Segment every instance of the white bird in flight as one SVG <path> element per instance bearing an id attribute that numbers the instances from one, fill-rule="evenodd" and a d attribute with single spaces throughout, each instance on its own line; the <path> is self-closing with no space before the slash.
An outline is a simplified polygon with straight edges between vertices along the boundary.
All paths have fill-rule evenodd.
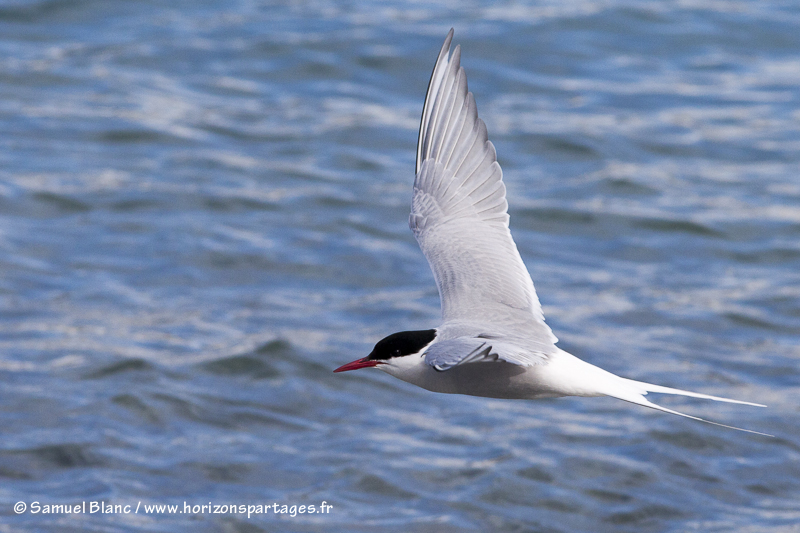
<path id="1" fill-rule="evenodd" d="M 729 428 L 765 435 L 761 433 L 705 420 L 657 405 L 644 398 L 649 392 L 669 394 L 763 407 L 759 404 L 686 391 L 623 378 L 581 360 L 556 346 L 557 339 L 545 321 L 534 286 L 510 233 L 505 187 L 493 144 L 488 139 L 486 126 L 478 116 L 473 94 L 468 92 L 465 71 L 460 65 L 460 45 L 450 54 L 453 28 L 442 46 L 431 76 L 422 115 L 417 147 L 416 172 L 409 224 L 433 272 L 440 296 L 443 322 L 438 328 L 420 331 L 406 331 L 392 334 L 378 342 L 368 357 L 340 366 L 334 373 L 375 366 L 395 377 L 434 392 L 512 399 L 532 399 L 571 396 L 609 396 L 654 409 Z"/>

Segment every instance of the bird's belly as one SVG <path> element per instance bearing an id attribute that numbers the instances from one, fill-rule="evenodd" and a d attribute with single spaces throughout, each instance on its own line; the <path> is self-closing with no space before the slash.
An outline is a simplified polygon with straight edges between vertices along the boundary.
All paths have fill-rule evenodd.
<path id="1" fill-rule="evenodd" d="M 557 397 L 565 395 L 547 385 L 542 376 L 541 370 L 544 365 L 534 365 L 526 367 L 508 363 L 496 361 L 492 362 L 464 364 L 441 372 L 428 365 L 422 365 L 399 372 L 386 371 L 400 379 L 434 392 L 506 399 L 528 399 Z"/>

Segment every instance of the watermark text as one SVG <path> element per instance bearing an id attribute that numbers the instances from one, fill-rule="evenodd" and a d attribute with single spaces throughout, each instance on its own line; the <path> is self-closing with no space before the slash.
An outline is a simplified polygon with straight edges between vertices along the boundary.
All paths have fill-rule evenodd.
<path id="1" fill-rule="evenodd" d="M 262 515 L 276 515 L 294 517 L 307 514 L 329 514 L 334 506 L 325 501 L 318 504 L 284 504 L 276 502 L 239 504 L 233 503 L 194 503 L 185 501 L 181 504 L 158 504 L 139 501 L 134 504 L 114 504 L 104 501 L 84 501 L 73 503 L 63 503 L 53 504 L 33 501 L 28 504 L 20 500 L 14 506 L 14 513 L 19 514 L 95 514 L 146 514 L 150 515 L 163 514 L 179 514 L 198 515 L 213 514 L 240 515 L 249 518 Z"/>

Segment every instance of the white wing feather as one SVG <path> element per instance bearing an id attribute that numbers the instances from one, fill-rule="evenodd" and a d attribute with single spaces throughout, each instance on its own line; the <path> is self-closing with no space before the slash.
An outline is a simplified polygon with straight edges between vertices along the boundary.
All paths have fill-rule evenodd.
<path id="1" fill-rule="evenodd" d="M 505 187 L 493 144 L 489 141 L 485 124 L 478 116 L 474 97 L 467 89 L 466 75 L 460 65 L 460 47 L 456 46 L 451 57 L 449 53 L 453 33 L 451 29 L 441 50 L 432 74 L 423 110 L 417 152 L 417 169 L 409 224 L 433 272 L 440 294 L 445 331 L 448 325 L 470 324 L 486 329 L 488 334 L 501 332 L 532 351 L 530 356 L 516 364 L 535 364 L 554 351 L 557 340 L 545 322 L 533 283 L 509 231 Z"/>

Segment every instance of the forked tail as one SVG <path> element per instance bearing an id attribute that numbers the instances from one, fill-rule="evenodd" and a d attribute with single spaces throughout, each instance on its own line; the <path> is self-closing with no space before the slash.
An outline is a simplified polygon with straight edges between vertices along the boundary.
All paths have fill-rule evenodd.
<path id="1" fill-rule="evenodd" d="M 609 396 L 639 405 L 714 425 L 760 435 L 773 437 L 773 435 L 714 422 L 666 408 L 651 402 L 644 397 L 650 392 L 678 395 L 724 402 L 763 407 L 765 405 L 749 402 L 736 400 L 676 389 L 623 378 L 584 361 L 560 349 L 556 354 L 550 357 L 547 365 L 543 365 L 539 371 L 539 378 L 552 389 L 558 391 L 560 395 L 591 396 Z"/>
<path id="2" fill-rule="evenodd" d="M 623 378 L 619 378 L 627 386 L 623 388 L 617 388 L 611 393 L 605 391 L 606 395 L 636 404 L 706 423 L 727 428 L 765 436 L 774 437 L 774 435 L 723 424 L 683 413 L 658 405 L 649 401 L 645 397 L 649 392 L 678 395 L 760 407 L 766 407 L 765 405 L 719 397 L 671 388 Z"/>

